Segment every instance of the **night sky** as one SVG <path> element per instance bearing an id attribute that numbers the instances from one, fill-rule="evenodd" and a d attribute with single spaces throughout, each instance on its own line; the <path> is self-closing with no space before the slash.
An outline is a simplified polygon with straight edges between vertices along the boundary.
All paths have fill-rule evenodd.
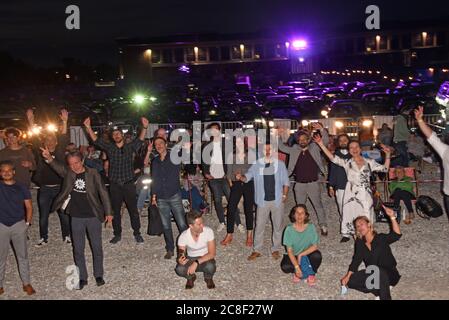
<path id="1" fill-rule="evenodd" d="M 46 66 L 58 64 L 62 57 L 74 57 L 90 63 L 106 62 L 116 64 L 117 51 L 115 41 L 116 37 L 132 37 L 159 36 L 183 33 L 232 33 L 257 31 L 267 29 L 294 34 L 300 32 L 309 34 L 318 29 L 328 29 L 347 24 L 360 24 L 363 28 L 366 18 L 365 7 L 371 4 L 380 5 L 382 21 L 401 20 L 439 19 L 449 16 L 449 0 L 410 1 L 404 0 L 345 1 L 299 0 L 294 1 L 276 0 L 121 0 L 0 0 L 0 51 L 7 51 L 14 56 L 32 64 Z M 66 16 L 65 8 L 72 4 L 79 5 L 81 13 L 81 30 L 66 30 L 65 25 Z"/>

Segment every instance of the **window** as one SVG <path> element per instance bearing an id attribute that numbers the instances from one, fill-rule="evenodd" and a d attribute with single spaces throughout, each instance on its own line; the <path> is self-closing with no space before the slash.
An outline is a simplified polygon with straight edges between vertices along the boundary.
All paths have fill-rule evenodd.
<path id="1" fill-rule="evenodd" d="M 198 49 L 198 60 L 201 61 L 207 61 L 207 48 L 201 47 L 199 48 Z"/>
<path id="2" fill-rule="evenodd" d="M 231 59 L 235 60 L 236 59 L 241 59 L 240 45 L 239 47 L 239 45 L 235 45 L 231 47 Z"/>
<path id="3" fill-rule="evenodd" d="M 152 50 L 151 55 L 151 59 L 152 63 L 160 63 L 161 61 L 161 54 L 160 50 Z"/>
<path id="4" fill-rule="evenodd" d="M 279 58 L 286 57 L 286 49 L 285 44 L 277 44 L 276 47 L 276 57 Z"/>
<path id="5" fill-rule="evenodd" d="M 227 46 L 220 48 L 221 52 L 221 60 L 230 60 L 230 54 L 229 47 Z"/>
<path id="6" fill-rule="evenodd" d="M 428 33 L 424 36 L 424 33 L 423 36 L 423 41 L 425 46 L 433 46 L 433 39 L 435 34 L 432 32 L 431 34 L 430 32 Z"/>
<path id="7" fill-rule="evenodd" d="M 163 52 L 163 63 L 172 63 L 172 50 L 170 49 L 164 49 Z"/>
<path id="8" fill-rule="evenodd" d="M 388 50 L 388 37 L 386 36 L 381 36 L 379 40 L 379 50 Z"/>
<path id="9" fill-rule="evenodd" d="M 263 59 L 265 57 L 264 54 L 264 46 L 261 44 L 256 44 L 254 47 L 254 59 Z"/>
<path id="10" fill-rule="evenodd" d="M 182 48 L 178 48 L 174 50 L 174 58 L 176 63 L 180 63 L 184 62 L 184 50 Z"/>
<path id="11" fill-rule="evenodd" d="M 252 59 L 252 45 L 245 45 L 244 48 L 244 59 Z"/>
<path id="12" fill-rule="evenodd" d="M 186 58 L 187 62 L 193 62 L 195 61 L 195 57 L 194 48 L 186 48 Z"/>
<path id="13" fill-rule="evenodd" d="M 265 58 L 274 58 L 276 54 L 276 45 L 272 44 L 269 44 L 265 46 Z"/>
<path id="14" fill-rule="evenodd" d="M 413 35 L 412 43 L 413 47 L 422 47 L 423 45 L 423 41 L 422 34 L 421 33 Z"/>
<path id="15" fill-rule="evenodd" d="M 369 52 L 372 51 L 376 51 L 376 38 L 374 37 L 370 37 L 365 40 L 365 51 Z"/>
<path id="16" fill-rule="evenodd" d="M 209 47 L 209 60 L 212 61 L 219 61 L 219 48 L 215 47 Z"/>

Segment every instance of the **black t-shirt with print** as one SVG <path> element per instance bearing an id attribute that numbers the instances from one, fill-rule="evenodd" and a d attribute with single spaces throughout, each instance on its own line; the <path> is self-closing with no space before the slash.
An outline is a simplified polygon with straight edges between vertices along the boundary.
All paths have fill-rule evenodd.
<path id="1" fill-rule="evenodd" d="M 69 210 L 70 216 L 78 218 L 89 218 L 96 217 L 89 203 L 87 198 L 86 187 L 86 183 L 85 172 L 76 175 L 76 177 L 71 195 L 69 206 Z"/>

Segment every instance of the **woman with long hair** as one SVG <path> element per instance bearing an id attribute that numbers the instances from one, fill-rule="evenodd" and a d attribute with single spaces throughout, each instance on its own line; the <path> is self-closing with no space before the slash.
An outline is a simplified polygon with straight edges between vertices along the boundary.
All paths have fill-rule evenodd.
<path id="1" fill-rule="evenodd" d="M 381 144 L 382 149 L 386 156 L 385 164 L 380 164 L 372 159 L 366 159 L 362 156 L 361 151 L 360 143 L 356 141 L 351 141 L 348 146 L 349 151 L 351 158 L 345 160 L 336 155 L 332 154 L 323 143 L 319 135 L 314 135 L 314 141 L 318 144 L 329 159 L 335 164 L 345 169 L 348 181 L 344 192 L 342 204 L 342 217 L 341 232 L 343 236 L 342 242 L 347 242 L 354 233 L 354 228 L 353 221 L 357 216 L 362 215 L 373 221 L 374 216 L 373 201 L 373 193 L 371 187 L 371 180 L 372 172 L 387 172 L 390 165 L 390 156 L 391 152 L 389 148 Z"/>
<path id="2" fill-rule="evenodd" d="M 372 222 L 365 216 L 359 216 L 354 221 L 357 237 L 355 242 L 354 253 L 348 272 L 341 280 L 341 285 L 350 288 L 366 293 L 372 293 L 381 300 L 391 300 L 391 296 L 390 291 L 392 287 L 396 286 L 401 277 L 396 267 L 397 263 L 391 251 L 390 245 L 400 239 L 401 235 L 400 228 L 393 209 L 383 206 L 383 208 L 390 219 L 391 223 L 391 229 L 389 234 L 379 234 L 375 231 Z M 363 261 L 367 269 L 358 271 L 358 268 Z"/>

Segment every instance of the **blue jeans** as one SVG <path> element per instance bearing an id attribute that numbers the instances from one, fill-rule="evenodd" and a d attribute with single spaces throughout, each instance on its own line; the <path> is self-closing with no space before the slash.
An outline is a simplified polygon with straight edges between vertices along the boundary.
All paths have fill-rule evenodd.
<path id="1" fill-rule="evenodd" d="M 146 200 L 150 198 L 151 190 L 150 188 L 146 188 L 148 189 L 141 188 L 138 192 L 137 208 L 139 211 L 143 209 L 144 205 Z"/>
<path id="2" fill-rule="evenodd" d="M 174 252 L 175 245 L 172 231 L 171 220 L 171 212 L 172 212 L 178 228 L 180 234 L 188 228 L 186 221 L 184 209 L 182 204 L 181 191 L 176 194 L 168 199 L 158 199 L 157 204 L 160 214 L 162 222 L 165 242 L 166 242 L 166 247 L 165 247 L 167 251 Z"/>
<path id="3" fill-rule="evenodd" d="M 301 256 L 300 267 L 303 277 L 300 279 L 306 279 L 309 277 L 307 276 L 315 275 L 315 272 L 314 272 L 308 256 L 303 256 L 302 258 Z"/>

